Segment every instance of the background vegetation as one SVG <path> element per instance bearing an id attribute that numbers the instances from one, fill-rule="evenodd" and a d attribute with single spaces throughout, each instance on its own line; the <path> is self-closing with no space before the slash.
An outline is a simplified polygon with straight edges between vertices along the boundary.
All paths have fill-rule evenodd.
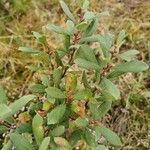
<path id="1" fill-rule="evenodd" d="M 59 6 L 57 0 L 9 0 L 11 1 L 4 0 L 0 0 L 0 84 L 5 88 L 11 104 L 14 99 L 28 93 L 28 87 L 39 79 L 40 72 L 34 73 L 30 65 L 36 60 L 30 59 L 29 56 L 19 52 L 17 50 L 19 46 L 27 46 L 35 48 L 39 46 L 32 35 L 32 31 L 42 31 L 42 26 L 50 22 L 61 24 L 63 26 L 66 19 Z M 122 138 L 124 142 L 123 149 L 140 149 L 145 150 L 149 148 L 148 117 L 150 108 L 149 104 L 150 76 L 149 70 L 136 76 L 131 75 L 130 73 L 123 77 L 120 77 L 119 82 L 119 87 L 122 92 L 122 99 L 115 104 L 114 107 L 103 120 L 104 123 L 118 133 Z M 150 4 L 148 0 L 104 0 L 91 0 L 91 10 L 100 12 L 108 10 L 110 15 L 101 19 L 101 25 L 98 32 L 102 33 L 106 30 L 110 30 L 112 32 L 117 34 L 121 29 L 125 29 L 127 32 L 127 43 L 121 48 L 124 49 L 135 48 L 140 51 L 138 58 L 139 60 L 143 60 L 148 63 L 150 59 L 150 9 Z M 50 49 L 55 49 L 59 43 L 59 40 L 56 41 L 52 35 L 48 32 L 47 37 Z M 68 4 L 76 11 L 76 8 L 74 4 L 74 0 L 67 0 Z M 1 139 L 5 135 L 0 135 Z"/>

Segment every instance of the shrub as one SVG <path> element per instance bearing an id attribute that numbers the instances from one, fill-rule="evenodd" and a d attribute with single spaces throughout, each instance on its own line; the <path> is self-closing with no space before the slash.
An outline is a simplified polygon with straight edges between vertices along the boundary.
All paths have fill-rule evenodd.
<path id="1" fill-rule="evenodd" d="M 129 72 L 137 73 L 148 69 L 148 65 L 141 61 L 134 60 L 134 56 L 140 53 L 136 50 L 129 50 L 120 54 L 119 49 L 124 44 L 126 36 L 125 32 L 121 31 L 116 38 L 111 33 L 95 34 L 99 22 L 98 18 L 108 13 L 94 13 L 88 10 L 89 0 L 78 1 L 78 5 L 79 9 L 76 13 L 76 17 L 72 14 L 67 5 L 61 0 L 60 5 L 68 18 L 65 28 L 52 24 L 48 24 L 45 28 L 56 33 L 61 35 L 61 39 L 64 41 L 61 47 L 56 50 L 49 49 L 47 40 L 45 36 L 37 32 L 33 32 L 33 34 L 37 40 L 44 48 L 43 50 L 38 50 L 26 47 L 20 47 L 19 50 L 31 54 L 33 58 L 37 60 L 35 65 L 30 68 L 34 71 L 40 73 L 40 81 L 29 88 L 31 94 L 22 97 L 9 105 L 7 105 L 7 98 L 2 87 L 0 89 L 0 118 L 1 120 L 0 133 L 6 133 L 5 139 L 3 143 L 3 150 L 10 149 L 14 146 L 18 150 L 37 149 L 41 150 L 52 149 L 56 150 L 57 149 L 94 149 L 102 150 L 109 146 L 107 145 L 118 146 L 122 145 L 120 138 L 111 130 L 101 123 L 101 118 L 106 115 L 106 114 L 111 107 L 112 103 L 120 98 L 120 91 L 114 83 L 119 76 Z M 14 119 L 14 115 L 18 115 L 16 120 Z M 99 139 L 103 137 L 103 141 Z M 23 111 L 20 110 L 24 107 Z"/>

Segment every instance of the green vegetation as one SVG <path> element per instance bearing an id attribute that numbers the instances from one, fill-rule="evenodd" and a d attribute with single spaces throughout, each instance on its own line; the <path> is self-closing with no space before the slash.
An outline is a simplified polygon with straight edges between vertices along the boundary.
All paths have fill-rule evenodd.
<path id="1" fill-rule="evenodd" d="M 98 13 L 90 11 L 91 8 L 95 10 L 100 7 L 91 1 L 91 5 L 87 0 L 77 2 L 75 6 L 72 2 L 67 2 L 72 9 L 68 8 L 65 2 L 60 0 L 61 10 L 57 1 L 52 2 L 44 1 L 34 1 L 28 2 L 24 0 L 20 1 L 14 0 L 10 2 L 0 1 L 0 13 L 2 22 L 0 24 L 1 29 L 0 44 L 0 111 L 0 134 L 1 138 L 0 143 L 2 149 L 10 149 L 14 147 L 17 149 L 70 149 L 74 148 L 85 149 L 120 149 L 145 149 L 149 147 L 147 131 L 148 131 L 149 90 L 148 77 L 148 50 L 148 40 L 147 23 L 144 17 L 148 14 L 142 12 L 144 23 L 137 27 L 135 22 L 130 18 L 129 14 L 125 14 L 125 21 L 120 17 L 117 17 L 117 13 L 121 13 L 122 5 L 127 6 L 126 2 L 122 3 L 117 3 L 113 16 L 105 11 Z M 136 10 L 131 13 L 135 14 L 147 6 L 144 0 L 143 3 L 131 3 L 131 5 L 136 6 Z M 115 6 L 113 2 L 109 2 L 111 11 L 111 7 Z M 102 7 L 108 4 L 103 2 Z M 120 24 L 116 25 L 118 18 Z M 115 134 L 118 133 L 122 140 Z M 67 16 L 62 15 L 63 11 Z M 138 51 L 134 48 L 142 50 Z"/>

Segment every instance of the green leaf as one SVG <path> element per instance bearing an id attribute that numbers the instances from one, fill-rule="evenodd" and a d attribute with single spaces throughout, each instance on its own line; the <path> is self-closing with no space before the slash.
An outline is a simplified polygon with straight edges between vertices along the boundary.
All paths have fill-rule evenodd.
<path id="1" fill-rule="evenodd" d="M 83 9 L 86 10 L 89 8 L 89 3 L 90 5 L 89 0 L 84 0 L 83 5 Z"/>
<path id="2" fill-rule="evenodd" d="M 46 137 L 46 139 L 45 137 L 41 144 L 39 148 L 39 150 L 47 150 L 50 142 L 50 137 Z"/>
<path id="3" fill-rule="evenodd" d="M 5 119 L 11 116 L 11 110 L 8 106 L 4 104 L 0 104 L 0 119 Z"/>
<path id="4" fill-rule="evenodd" d="M 97 147 L 92 150 L 106 150 L 108 149 L 104 146 L 106 145 L 98 145 Z"/>
<path id="5" fill-rule="evenodd" d="M 86 118 L 78 117 L 75 121 L 76 126 L 79 127 L 86 127 L 88 124 L 88 120 L 87 122 Z"/>
<path id="6" fill-rule="evenodd" d="M 46 28 L 59 34 L 67 35 L 71 35 L 70 34 L 67 30 L 63 28 L 52 24 L 48 24 L 46 27 Z"/>
<path id="7" fill-rule="evenodd" d="M 58 87 L 61 81 L 62 71 L 61 69 L 57 68 L 55 70 L 54 68 L 53 75 L 53 81 L 55 86 Z"/>
<path id="8" fill-rule="evenodd" d="M 7 132 L 8 130 L 6 126 L 2 125 L 0 125 L 0 135 Z"/>
<path id="9" fill-rule="evenodd" d="M 80 43 L 82 43 L 87 42 L 85 43 L 94 42 L 98 42 L 100 37 L 100 35 L 93 35 L 91 36 L 85 37 L 80 39 Z"/>
<path id="10" fill-rule="evenodd" d="M 98 23 L 98 19 L 93 19 L 86 30 L 85 31 L 83 35 L 83 37 L 85 37 L 92 36 L 92 35 L 96 30 Z"/>
<path id="11" fill-rule="evenodd" d="M 114 67 L 112 72 L 108 75 L 108 78 L 113 78 L 120 75 L 124 73 L 131 72 L 136 73 L 144 71 L 148 69 L 149 67 L 147 64 L 141 61 L 129 61 L 131 62 L 126 62 L 118 65 Z"/>
<path id="12" fill-rule="evenodd" d="M 87 21 L 89 21 L 95 19 L 95 14 L 93 12 L 87 11 L 86 11 L 84 15 L 84 19 Z"/>
<path id="13" fill-rule="evenodd" d="M 93 128 L 93 129 L 95 133 L 95 141 L 98 141 L 99 140 L 101 135 L 100 130 L 101 129 L 99 125 L 95 125 Z"/>
<path id="14" fill-rule="evenodd" d="M 58 149 L 59 150 L 72 150 L 71 146 L 70 146 L 68 141 L 64 138 L 60 137 L 54 137 L 54 141 L 56 144 L 57 145 L 62 148 Z M 55 149 L 56 149 L 56 148 L 55 147 Z"/>
<path id="15" fill-rule="evenodd" d="M 113 41 L 113 36 L 109 33 L 106 34 L 101 36 L 99 36 L 99 41 L 98 41 L 100 44 L 101 48 L 103 52 L 103 55 L 107 58 L 109 55 L 109 51 L 112 45 Z"/>
<path id="16" fill-rule="evenodd" d="M 49 76 L 45 74 L 44 73 L 41 77 L 42 84 L 45 86 L 48 86 L 50 84 L 49 77 Z"/>
<path id="17" fill-rule="evenodd" d="M 81 67 L 88 69 L 90 69 L 99 70 L 100 68 L 101 67 L 97 64 L 86 60 L 81 58 L 78 58 L 74 60 L 75 63 Z"/>
<path id="18" fill-rule="evenodd" d="M 118 88 L 115 86 L 117 85 L 115 85 L 108 79 L 104 78 L 101 83 L 100 85 L 102 89 L 103 90 L 107 92 L 113 96 L 116 100 L 119 98 L 120 98 L 120 92 Z"/>
<path id="19" fill-rule="evenodd" d="M 16 113 L 30 101 L 34 99 L 36 97 L 33 95 L 26 95 L 28 96 L 24 96 L 17 100 L 13 103 L 9 105 L 10 110 L 11 108 L 11 113 L 12 115 Z"/>
<path id="20" fill-rule="evenodd" d="M 63 93 L 65 92 L 63 92 L 59 89 L 55 87 L 48 87 L 46 90 L 47 93 L 49 97 L 60 99 L 62 99 L 66 98 L 65 94 Z"/>
<path id="21" fill-rule="evenodd" d="M 88 26 L 89 25 L 88 22 L 85 21 L 80 23 L 76 26 L 77 29 L 81 31 L 86 30 L 86 29 Z"/>
<path id="22" fill-rule="evenodd" d="M 75 129 L 77 130 L 73 131 L 69 138 L 69 142 L 73 147 L 80 139 L 81 141 L 82 136 L 84 133 L 84 131 L 80 129 Z"/>
<path id="23" fill-rule="evenodd" d="M 65 127 L 62 125 L 61 125 L 57 127 L 52 130 L 50 134 L 51 135 L 54 137 L 63 135 L 65 131 Z"/>
<path id="24" fill-rule="evenodd" d="M 106 115 L 107 113 L 111 108 L 111 106 L 112 102 L 108 100 L 104 100 L 100 105 L 98 108 L 98 110 L 99 118 L 100 118 Z"/>
<path id="25" fill-rule="evenodd" d="M 87 77 L 85 73 L 85 72 L 84 70 L 82 77 L 82 81 L 84 85 L 84 87 L 90 89 L 91 88 L 88 82 Z"/>
<path id="26" fill-rule="evenodd" d="M 92 98 L 92 92 L 88 89 L 83 89 L 83 90 L 76 92 L 73 97 L 74 100 L 84 100 L 82 99 L 87 100 L 88 100 Z"/>
<path id="27" fill-rule="evenodd" d="M 10 140 L 6 143 L 4 143 L 4 145 L 1 150 L 11 150 L 13 146 L 11 141 Z"/>
<path id="28" fill-rule="evenodd" d="M 48 100 L 49 103 L 54 104 L 56 100 L 57 99 L 50 97 L 52 96 L 47 96 Z"/>
<path id="29" fill-rule="evenodd" d="M 95 146 L 96 144 L 95 138 L 93 134 L 92 135 L 92 131 L 88 131 L 90 130 L 87 128 L 84 133 L 84 136 L 83 137 L 88 145 L 91 147 Z"/>
<path id="30" fill-rule="evenodd" d="M 46 41 L 45 35 L 44 37 L 42 34 L 41 34 L 37 32 L 33 32 L 35 31 L 32 32 L 35 38 L 36 38 L 39 43 L 43 43 L 43 45 Z"/>
<path id="31" fill-rule="evenodd" d="M 108 110 L 110 110 L 112 102 L 113 101 L 108 100 L 104 100 L 101 102 L 96 102 L 98 101 L 94 102 L 92 100 L 89 104 L 90 111 L 93 118 L 94 119 L 98 119 L 102 117 L 107 114 Z"/>
<path id="32" fill-rule="evenodd" d="M 47 53 L 43 51 L 43 52 L 36 53 L 34 56 L 37 60 L 43 63 L 43 64 L 48 66 L 50 62 L 50 58 L 48 53 L 47 55 Z"/>
<path id="33" fill-rule="evenodd" d="M 117 39 L 116 44 L 119 46 L 121 46 L 124 41 L 124 40 L 126 36 L 125 31 L 124 30 L 120 31 L 120 32 Z"/>
<path id="34" fill-rule="evenodd" d="M 120 139 L 117 134 L 112 131 L 111 130 L 107 128 L 102 125 L 101 126 L 101 130 L 100 131 L 101 133 L 108 142 L 113 145 L 117 146 L 121 146 L 122 144 Z"/>
<path id="35" fill-rule="evenodd" d="M 84 45 L 82 45 L 78 50 L 76 54 L 76 58 L 81 58 L 94 63 L 97 64 L 98 64 L 98 63 L 95 56 L 94 51 L 94 50 Z"/>
<path id="36" fill-rule="evenodd" d="M 24 123 L 26 124 L 21 124 L 17 129 L 16 127 L 16 132 L 19 133 L 32 133 L 32 127 L 31 123 Z"/>
<path id="37" fill-rule="evenodd" d="M 60 4 L 63 10 L 68 17 L 69 17 L 74 23 L 75 19 L 73 15 L 66 4 L 63 0 L 60 0 Z"/>
<path id="38" fill-rule="evenodd" d="M 5 92 L 2 86 L 0 86 L 0 104 L 5 103 L 6 105 L 7 101 L 7 97 Z"/>
<path id="39" fill-rule="evenodd" d="M 64 44 L 64 57 L 66 55 L 69 50 L 69 48 L 71 44 L 70 40 L 71 42 L 70 37 L 69 35 L 65 35 Z"/>
<path id="40" fill-rule="evenodd" d="M 34 84 L 36 85 L 32 85 L 29 89 L 32 93 L 44 93 L 45 91 L 45 86 L 41 84 Z"/>
<path id="41" fill-rule="evenodd" d="M 40 51 L 30 48 L 26 47 L 19 47 L 18 50 L 23 52 L 30 53 L 39 53 Z"/>
<path id="42" fill-rule="evenodd" d="M 106 115 L 107 113 L 111 108 L 112 101 L 107 99 L 108 100 L 103 99 L 103 101 L 100 101 L 96 102 L 98 101 L 93 101 L 89 103 L 89 105 L 90 111 L 93 117 L 93 119 L 98 119 Z"/>
<path id="43" fill-rule="evenodd" d="M 10 135 L 10 139 L 13 143 L 14 147 L 15 145 L 16 150 L 35 150 L 32 144 L 24 137 L 19 134 L 15 133 L 11 133 Z"/>
<path id="44" fill-rule="evenodd" d="M 54 124 L 58 123 L 63 116 L 65 112 L 66 108 L 66 105 L 60 105 L 56 107 L 49 113 L 48 112 L 47 119 L 47 123 L 48 125 L 53 124 Z"/>
<path id="45" fill-rule="evenodd" d="M 44 129 L 42 125 L 43 125 L 43 118 L 38 114 L 36 114 L 33 119 L 32 124 L 32 128 L 35 139 L 38 145 L 40 145 L 43 140 L 44 136 Z"/>
<path id="46" fill-rule="evenodd" d="M 67 25 L 67 29 L 71 36 L 73 34 L 74 30 L 74 24 L 71 20 L 67 20 L 66 25 Z"/>
<path id="47" fill-rule="evenodd" d="M 140 53 L 138 52 L 140 51 L 134 50 L 129 50 L 125 52 L 123 52 L 123 53 L 119 55 L 122 59 L 127 61 L 131 61 L 134 56 Z"/>

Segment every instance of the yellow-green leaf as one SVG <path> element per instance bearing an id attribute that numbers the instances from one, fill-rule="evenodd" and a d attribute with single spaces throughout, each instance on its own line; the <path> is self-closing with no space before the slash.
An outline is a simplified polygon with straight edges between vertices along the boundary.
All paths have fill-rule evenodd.
<path id="1" fill-rule="evenodd" d="M 49 97 L 60 99 L 62 99 L 66 97 L 64 93 L 65 92 L 63 92 L 59 89 L 55 87 L 48 87 L 46 90 L 47 93 Z"/>
<path id="2" fill-rule="evenodd" d="M 48 112 L 47 119 L 47 123 L 48 125 L 53 124 L 55 124 L 59 122 L 63 116 L 65 112 L 66 108 L 66 105 L 60 105 L 56 107 L 49 113 Z"/>
<path id="3" fill-rule="evenodd" d="M 10 135 L 10 139 L 13 143 L 13 145 L 14 145 L 16 150 L 35 150 L 35 148 L 33 146 L 26 138 L 19 134 L 15 133 L 11 133 Z"/>
<path id="4" fill-rule="evenodd" d="M 48 148 L 50 141 L 50 137 L 46 137 L 46 139 L 45 137 L 41 144 L 39 148 L 39 150 L 48 150 Z"/>
<path id="5" fill-rule="evenodd" d="M 116 133 L 107 128 L 102 125 L 101 126 L 100 133 L 101 131 L 101 133 L 108 142 L 113 145 L 117 146 L 121 146 L 122 144 L 122 143 L 120 139 Z"/>
<path id="6" fill-rule="evenodd" d="M 13 103 L 9 105 L 9 107 L 11 110 L 12 115 L 16 113 L 30 101 L 34 99 L 36 97 L 33 95 L 27 95 L 25 96 L 24 96 L 17 100 Z"/>
<path id="7" fill-rule="evenodd" d="M 113 96 L 116 100 L 120 97 L 120 92 L 116 85 L 109 80 L 109 79 L 104 78 L 101 83 L 100 85 L 102 89 L 106 92 L 107 92 Z"/>
<path id="8" fill-rule="evenodd" d="M 60 0 L 60 4 L 63 10 L 68 17 L 73 21 L 75 21 L 75 19 L 73 15 L 66 4 L 63 0 Z"/>
<path id="9" fill-rule="evenodd" d="M 35 139 L 38 145 L 40 145 L 43 140 L 44 136 L 43 120 L 43 118 L 38 114 L 36 114 L 33 119 L 32 124 L 32 128 Z"/>
<path id="10" fill-rule="evenodd" d="M 5 92 L 2 86 L 0 84 L 0 104 L 5 103 L 6 105 L 7 101 L 7 97 Z"/>

